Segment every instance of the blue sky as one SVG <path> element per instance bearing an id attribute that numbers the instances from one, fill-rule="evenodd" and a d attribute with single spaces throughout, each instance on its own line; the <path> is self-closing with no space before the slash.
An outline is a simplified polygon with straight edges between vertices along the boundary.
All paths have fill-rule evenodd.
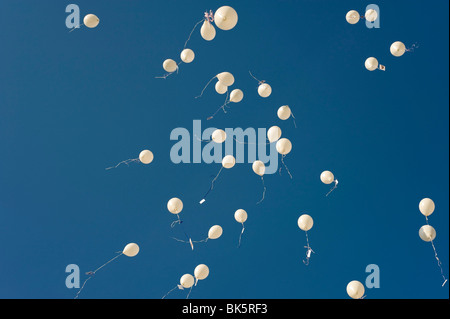
<path id="1" fill-rule="evenodd" d="M 268 1 L 129 1 L 77 1 L 83 15 L 94 12 L 102 20 L 96 29 L 81 28 L 70 33 L 65 24 L 65 7 L 71 2 L 8 0 L 0 2 L 0 147 L 0 242 L 4 250 L 0 257 L 0 298 L 73 298 L 77 291 L 65 288 L 66 265 L 78 264 L 82 273 L 99 267 L 130 242 L 138 243 L 142 251 L 134 258 L 121 256 L 90 280 L 79 298 L 160 298 L 178 283 L 180 277 L 202 263 L 209 265 L 211 275 L 193 290 L 190 298 L 228 298 L 347 299 L 346 284 L 352 280 L 365 281 L 367 264 L 380 266 L 380 289 L 366 289 L 367 298 L 449 298 L 448 283 L 444 288 L 431 245 L 420 240 L 417 230 L 426 223 L 417 206 L 423 197 L 433 198 L 437 207 L 429 222 L 437 230 L 436 247 L 447 277 L 449 273 L 449 198 L 448 1 L 379 1 L 381 28 L 368 30 L 363 22 L 349 26 L 344 17 L 351 8 L 363 13 L 368 1 Z M 240 164 L 222 174 L 204 206 L 198 204 L 220 164 L 173 164 L 170 159 L 170 132 L 179 126 L 191 130 L 194 119 L 201 119 L 203 128 L 265 128 L 278 124 L 294 146 L 285 160 L 294 178 L 290 179 L 286 174 L 265 176 L 267 191 L 265 202 L 256 206 L 261 194 L 261 183 L 248 164 Z M 218 30 L 215 41 L 205 42 L 196 30 L 188 46 L 196 52 L 196 60 L 165 80 L 154 78 L 163 74 L 162 63 L 167 57 L 177 59 L 189 32 L 207 9 L 215 10 L 224 4 L 234 7 L 239 15 L 238 26 L 229 32 Z M 232 72 L 245 95 L 244 100 L 210 122 L 205 120 L 224 100 L 210 87 L 201 99 L 195 99 L 209 78 L 222 71 Z M 219 224 L 225 231 L 220 239 L 196 246 L 196 251 L 169 238 L 183 236 L 180 227 L 169 228 L 174 218 L 166 209 L 167 200 L 176 196 L 184 201 L 183 226 L 195 240 L 204 238 L 212 225 Z M 307 212 L 316 221 L 308 236 L 315 253 L 308 268 L 303 264 L 305 235 L 297 226 L 297 218 Z M 137 164 L 108 171 L 104 168 L 137 156 L 142 149 L 151 149 L 156 158 L 150 166 Z M 318 179 L 323 170 L 332 170 L 341 184 L 330 196 L 324 197 L 329 188 Z M 419 48 L 397 59 L 389 53 L 390 44 L 399 40 L 409 46 L 418 42 Z M 267 100 L 257 96 L 257 84 L 248 74 L 249 70 L 272 85 L 273 93 Z M 232 215 L 241 207 L 249 213 L 241 249 L 236 247 L 241 228 Z M 278 107 L 288 104 L 297 118 L 297 127 L 276 117 Z M 369 72 L 363 67 L 366 57 L 376 56 L 388 71 Z M 187 292 L 173 291 L 170 298 L 185 298 Z"/>

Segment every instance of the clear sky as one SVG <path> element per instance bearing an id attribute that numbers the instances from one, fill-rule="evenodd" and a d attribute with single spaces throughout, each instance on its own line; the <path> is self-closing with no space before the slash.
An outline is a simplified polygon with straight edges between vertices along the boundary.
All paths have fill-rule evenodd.
<path id="1" fill-rule="evenodd" d="M 169 1 L 77 0 L 82 16 L 94 12 L 101 20 L 98 28 L 69 31 L 65 25 L 67 1 L 1 0 L 0 5 L 0 219 L 0 298 L 74 298 L 76 291 L 65 286 L 67 264 L 77 264 L 83 274 L 100 266 L 131 242 L 138 243 L 142 251 L 134 258 L 122 256 L 97 273 L 87 284 L 79 298 L 160 298 L 178 283 L 180 277 L 202 263 L 209 265 L 211 275 L 193 289 L 190 298 L 318 298 L 347 299 L 346 284 L 352 280 L 366 281 L 366 265 L 375 264 L 380 267 L 380 289 L 366 289 L 367 298 L 449 298 L 448 282 L 442 289 L 442 278 L 430 243 L 421 242 L 417 230 L 426 223 L 417 206 L 422 198 L 429 197 L 436 202 L 436 210 L 429 220 L 437 232 L 435 244 L 447 278 L 449 274 L 449 146 L 448 1 L 379 1 L 381 28 L 367 29 L 364 20 L 352 26 L 344 18 L 351 8 L 363 13 L 370 2 L 322 0 Z M 267 195 L 263 203 L 256 205 L 261 195 L 261 183 L 248 164 L 240 164 L 222 173 L 204 206 L 198 204 L 221 164 L 172 164 L 169 154 L 174 142 L 169 139 L 172 130 L 181 126 L 192 132 L 192 122 L 200 118 L 203 128 L 267 128 L 277 124 L 294 147 L 285 160 L 293 176 L 292 181 L 286 173 L 266 176 Z M 207 9 L 215 10 L 224 4 L 236 8 L 240 19 L 233 31 L 218 30 L 214 42 L 203 41 L 197 29 L 188 45 L 197 54 L 194 63 L 181 65 L 179 73 L 164 80 L 154 78 L 163 74 L 162 62 L 169 57 L 177 60 L 191 29 Z M 195 99 L 209 78 L 222 71 L 232 72 L 245 99 L 211 121 L 205 120 L 225 100 L 210 87 L 201 99 Z M 169 237 L 183 238 L 181 227 L 169 227 L 175 217 L 165 207 L 172 196 L 184 200 L 183 226 L 195 240 L 204 239 L 211 225 L 220 224 L 225 231 L 220 239 L 197 245 L 195 251 Z M 314 218 L 314 227 L 308 234 L 314 253 L 309 266 L 303 265 L 305 234 L 297 226 L 297 218 L 305 212 Z M 142 149 L 151 149 L 156 158 L 150 166 L 136 164 L 105 171 L 122 160 L 136 158 Z M 272 85 L 273 93 L 267 100 L 257 96 L 257 83 L 248 75 L 249 70 Z M 318 179 L 323 170 L 331 170 L 340 181 L 338 188 L 327 198 L 328 187 Z M 234 212 L 241 207 L 249 214 L 241 248 L 236 248 L 241 226 L 234 219 Z M 420 47 L 398 59 L 391 55 L 388 48 L 395 41 Z M 298 125 L 277 119 L 276 112 L 281 105 L 290 105 Z M 374 55 L 388 70 L 369 72 L 364 67 L 364 60 Z M 186 291 L 176 291 L 169 298 L 185 298 Z"/>

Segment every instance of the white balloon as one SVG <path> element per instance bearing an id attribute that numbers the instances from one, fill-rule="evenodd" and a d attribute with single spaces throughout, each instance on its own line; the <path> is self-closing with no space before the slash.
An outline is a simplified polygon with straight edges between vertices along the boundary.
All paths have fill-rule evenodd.
<path id="1" fill-rule="evenodd" d="M 379 64 L 377 59 L 373 57 L 368 57 L 370 58 L 366 59 L 365 64 L 366 69 L 370 71 L 373 71 L 377 69 Z"/>
<path id="2" fill-rule="evenodd" d="M 266 83 L 262 83 L 264 84 L 260 84 L 258 88 L 258 93 L 261 97 L 266 98 L 270 96 L 272 92 L 272 89 L 270 85 Z"/>
<path id="3" fill-rule="evenodd" d="M 373 9 L 370 9 L 366 11 L 365 15 L 365 19 L 370 22 L 374 22 L 378 17 L 378 13 L 377 11 Z"/>
<path id="4" fill-rule="evenodd" d="M 346 16 L 346 19 L 349 24 L 355 24 L 359 22 L 360 18 L 360 14 L 355 10 L 352 10 L 348 12 Z"/>
<path id="5" fill-rule="evenodd" d="M 280 107 L 277 112 L 278 117 L 282 120 L 288 120 L 292 113 L 291 112 L 291 108 L 290 110 L 289 106 L 285 105 Z"/>
<path id="6" fill-rule="evenodd" d="M 426 242 L 430 242 L 434 240 L 436 237 L 436 232 L 434 228 L 432 226 L 428 225 L 425 225 L 421 227 L 419 231 L 419 235 L 422 240 Z"/>
<path id="7" fill-rule="evenodd" d="M 181 53 L 180 55 L 181 59 L 184 63 L 189 63 L 193 62 L 195 58 L 195 54 L 193 50 L 189 49 L 184 49 Z"/>
<path id="8" fill-rule="evenodd" d="M 192 287 L 194 284 L 195 280 L 193 276 L 189 274 L 184 274 L 180 279 L 180 283 L 182 287 L 187 289 Z"/>
<path id="9" fill-rule="evenodd" d="M 277 152 L 283 155 L 286 155 L 290 153 L 292 149 L 292 145 L 290 141 L 286 138 L 283 138 L 277 141 L 276 146 Z"/>
<path id="10" fill-rule="evenodd" d="M 129 257 L 133 257 L 137 255 L 139 252 L 139 247 L 138 245 L 134 243 L 131 243 L 126 245 L 122 253 L 127 256 Z"/>
<path id="11" fill-rule="evenodd" d="M 421 213 L 425 216 L 429 216 L 433 213 L 435 209 L 435 205 L 434 201 L 429 198 L 423 198 L 419 204 L 419 209 Z"/>
<path id="12" fill-rule="evenodd" d="M 147 150 L 143 150 L 139 155 L 139 160 L 144 164 L 149 164 L 153 161 L 154 157 L 153 153 L 151 151 Z"/>
<path id="13" fill-rule="evenodd" d="M 216 31 L 214 27 L 209 21 L 205 20 L 201 28 L 200 32 L 203 39 L 207 41 L 211 41 L 215 38 L 216 34 Z"/>
<path id="14" fill-rule="evenodd" d="M 364 295 L 365 289 L 362 283 L 358 281 L 351 281 L 347 286 L 347 292 L 350 297 L 354 299 L 361 299 Z"/>
<path id="15" fill-rule="evenodd" d="M 252 164 L 252 168 L 255 173 L 260 176 L 263 176 L 265 173 L 265 166 L 263 162 L 258 160 Z"/>
<path id="16" fill-rule="evenodd" d="M 195 278 L 199 280 L 203 280 L 207 278 L 209 274 L 209 269 L 206 265 L 202 264 L 200 264 L 195 268 L 194 273 Z"/>
<path id="17" fill-rule="evenodd" d="M 282 133 L 281 129 L 277 126 L 273 126 L 268 130 L 267 135 L 268 139 L 270 143 L 271 143 L 275 142 L 279 140 L 282 134 Z"/>
<path id="18" fill-rule="evenodd" d="M 170 213 L 175 214 L 175 215 L 180 213 L 183 209 L 183 203 L 180 199 L 176 198 L 173 198 L 169 200 L 167 204 L 167 207 Z"/>
<path id="19" fill-rule="evenodd" d="M 176 62 L 174 60 L 170 59 L 166 59 L 163 63 L 163 67 L 166 72 L 172 73 L 176 71 L 178 67 Z"/>
<path id="20" fill-rule="evenodd" d="M 222 164 L 224 168 L 229 169 L 235 166 L 236 161 L 234 157 L 232 155 L 228 155 L 224 157 L 222 161 Z"/>
<path id="21" fill-rule="evenodd" d="M 85 16 L 83 20 L 84 25 L 88 27 L 89 28 L 94 28 L 98 26 L 100 20 L 99 19 L 96 15 L 92 14 L 89 14 Z"/>
<path id="22" fill-rule="evenodd" d="M 239 89 L 236 89 L 232 91 L 230 95 L 230 101 L 236 103 L 237 103 L 241 102 L 244 96 L 243 91 Z"/>
<path id="23" fill-rule="evenodd" d="M 212 139 L 215 143 L 219 143 L 219 144 L 224 142 L 225 141 L 227 136 L 226 132 L 220 129 L 218 129 L 214 131 L 212 135 Z"/>
<path id="24" fill-rule="evenodd" d="M 219 81 L 218 80 L 215 86 L 215 89 L 217 93 L 221 94 L 225 94 L 228 90 L 228 87 L 224 85 Z"/>
<path id="25" fill-rule="evenodd" d="M 323 183 L 328 185 L 329 184 L 333 183 L 335 179 L 333 173 L 329 171 L 324 171 L 323 173 L 322 171 L 320 178 L 322 182 Z"/>
<path id="26" fill-rule="evenodd" d="M 391 45 L 390 50 L 391 54 L 396 57 L 401 57 L 406 51 L 406 47 L 402 42 L 398 41 L 396 41 Z"/>
<path id="27" fill-rule="evenodd" d="M 298 220 L 298 225 L 300 229 L 304 231 L 308 231 L 312 228 L 314 223 L 312 217 L 306 214 L 304 214 L 300 216 Z"/>
<path id="28" fill-rule="evenodd" d="M 233 85 L 235 81 L 234 76 L 229 72 L 221 72 L 223 73 L 219 73 L 217 76 L 218 79 L 222 84 L 223 85 L 228 87 Z"/>
<path id="29" fill-rule="evenodd" d="M 214 21 L 216 25 L 219 29 L 225 30 L 229 30 L 233 29 L 236 25 L 238 21 L 238 16 L 236 11 L 231 7 L 227 6 L 223 6 L 216 11 L 214 15 Z"/>
<path id="30" fill-rule="evenodd" d="M 236 221 L 240 223 L 244 223 L 247 220 L 248 216 L 247 212 L 246 211 L 242 209 L 238 209 L 235 213 L 235 215 L 234 216 Z"/>
<path id="31" fill-rule="evenodd" d="M 218 239 L 223 234 L 223 230 L 221 226 L 217 225 L 211 227 L 208 233 L 208 238 L 211 239 Z"/>

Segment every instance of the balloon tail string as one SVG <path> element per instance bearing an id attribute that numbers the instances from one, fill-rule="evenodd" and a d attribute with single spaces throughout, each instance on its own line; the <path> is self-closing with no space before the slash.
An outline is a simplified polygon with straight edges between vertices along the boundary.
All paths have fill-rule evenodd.
<path id="1" fill-rule="evenodd" d="M 115 166 L 107 168 L 104 170 L 109 170 L 114 169 L 118 167 L 122 164 L 124 164 L 128 166 L 129 166 L 130 163 L 137 162 L 139 161 L 138 157 L 137 159 L 130 159 L 123 161 L 119 163 Z"/>
<path id="2" fill-rule="evenodd" d="M 417 48 L 419 48 L 419 46 L 417 42 L 413 44 L 410 48 L 406 48 L 406 51 L 409 52 L 415 52 L 413 51 Z"/>
<path id="3" fill-rule="evenodd" d="M 208 142 L 208 143 L 212 141 L 213 140 L 203 140 L 199 138 L 195 133 L 194 135 L 198 141 L 203 142 Z"/>
<path id="4" fill-rule="evenodd" d="M 179 66 L 182 62 L 181 60 L 177 65 L 176 71 L 167 73 L 165 75 L 161 76 L 158 76 L 154 78 L 161 79 L 168 79 L 166 78 L 173 74 L 176 73 L 178 74 L 179 72 Z"/>
<path id="5" fill-rule="evenodd" d="M 296 120 L 294 115 L 291 110 L 291 114 L 293 121 L 295 129 L 296 127 L 297 129 Z"/>
<path id="6" fill-rule="evenodd" d="M 432 247 L 434 251 L 436 260 L 437 260 L 437 264 L 440 269 L 441 275 L 443 277 L 444 283 L 443 281 L 442 287 L 444 286 L 447 281 L 447 279 L 445 278 L 442 266 L 442 264 L 439 258 L 433 241 L 431 241 Z"/>
<path id="7" fill-rule="evenodd" d="M 207 118 L 207 120 L 209 120 L 213 119 L 216 114 L 222 109 L 226 115 L 226 113 L 227 113 L 225 109 L 225 107 L 231 102 L 227 99 L 229 98 L 229 93 L 227 90 L 227 94 L 224 104 L 220 107 L 219 107 L 213 115 Z"/>
<path id="8" fill-rule="evenodd" d="M 193 33 L 199 24 L 203 22 L 206 19 L 204 19 L 200 20 L 200 21 L 196 23 L 189 36 L 185 43 L 184 48 L 182 49 L 186 49 L 187 45 L 191 38 Z"/>
<path id="9" fill-rule="evenodd" d="M 282 164 L 283 164 L 291 179 L 293 179 L 293 178 L 287 166 L 284 161 L 285 154 L 284 156 L 283 154 L 281 158 Z M 280 169 L 280 175 L 281 173 L 281 167 Z"/>
<path id="10" fill-rule="evenodd" d="M 188 299 L 191 293 L 193 287 L 192 285 L 186 298 L 187 299 Z"/>
<path id="11" fill-rule="evenodd" d="M 258 85 L 265 83 L 265 82 L 263 79 L 262 81 L 256 78 L 251 72 L 250 70 L 249 72 L 252 78 L 254 78 L 257 82 L 258 80 Z"/>
<path id="12" fill-rule="evenodd" d="M 306 239 L 307 245 L 303 247 L 307 249 L 306 254 L 306 262 L 304 259 L 303 262 L 307 267 L 309 265 L 309 261 L 311 257 L 311 253 L 315 253 L 314 252 L 310 246 L 309 242 L 308 233 L 306 232 L 305 231 L 306 235 Z"/>
<path id="13" fill-rule="evenodd" d="M 245 230 L 245 227 L 243 222 L 242 224 L 242 230 L 239 237 L 238 248 L 240 248 L 242 239 L 242 236 Z"/>
<path id="14" fill-rule="evenodd" d="M 214 186 L 214 182 L 216 181 L 220 174 L 223 168 L 223 166 L 222 166 L 215 178 L 212 180 L 210 189 L 207 192 L 204 196 L 201 202 L 202 204 L 206 199 L 206 198 L 211 191 L 213 190 Z"/>
<path id="15" fill-rule="evenodd" d="M 258 202 L 257 201 L 257 205 L 264 201 L 266 192 L 266 188 L 264 180 L 262 175 L 261 177 L 263 189 L 262 199 Z"/>
<path id="16" fill-rule="evenodd" d="M 201 94 L 199 96 L 195 97 L 196 99 L 202 97 L 203 94 L 206 89 L 209 85 L 217 76 L 214 76 L 206 85 L 201 92 Z"/>
<path id="17" fill-rule="evenodd" d="M 184 222 L 180 219 L 179 214 L 177 214 L 177 220 L 173 221 L 171 224 L 171 228 L 174 228 L 176 224 L 180 224 L 180 225 Z"/>
<path id="18" fill-rule="evenodd" d="M 178 285 L 176 286 L 168 292 L 161 298 L 164 299 L 172 292 L 176 289 L 178 289 L 176 288 L 180 289 Z"/>
<path id="19" fill-rule="evenodd" d="M 82 24 L 77 26 L 73 28 L 71 28 L 73 29 L 68 32 L 70 33 L 76 29 L 79 29 L 82 25 L 83 27 L 84 23 Z"/>
<path id="20" fill-rule="evenodd" d="M 327 197 L 337 188 L 338 182 L 336 179 L 334 182 L 335 184 L 333 188 L 326 194 L 326 198 Z"/>
<path id="21" fill-rule="evenodd" d="M 84 288 L 87 281 L 93 277 L 91 276 L 87 278 L 84 282 L 82 286 L 78 292 L 77 293 L 74 299 L 78 299 L 78 297 L 81 292 Z"/>

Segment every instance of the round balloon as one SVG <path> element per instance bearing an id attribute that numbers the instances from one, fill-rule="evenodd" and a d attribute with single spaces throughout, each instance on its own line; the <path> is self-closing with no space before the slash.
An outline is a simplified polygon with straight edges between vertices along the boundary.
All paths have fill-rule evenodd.
<path id="1" fill-rule="evenodd" d="M 193 50 L 189 49 L 184 49 L 181 53 L 180 55 L 181 59 L 184 63 L 189 63 L 193 62 L 195 58 L 195 54 Z"/>
<path id="2" fill-rule="evenodd" d="M 347 293 L 351 298 L 356 299 L 361 299 L 364 295 L 365 289 L 362 283 L 358 281 L 351 281 L 347 286 Z"/>
<path id="3" fill-rule="evenodd" d="M 282 133 L 281 129 L 277 126 L 273 126 L 268 130 L 267 135 L 268 139 L 270 143 L 273 143 L 279 140 L 282 134 Z"/>
<path id="4" fill-rule="evenodd" d="M 208 233 L 208 238 L 211 239 L 217 239 L 222 236 L 223 231 L 222 227 L 218 225 L 216 225 L 211 227 Z"/>
<path id="5" fill-rule="evenodd" d="M 99 23 L 99 19 L 96 15 L 92 14 L 89 14 L 85 16 L 83 20 L 84 25 L 88 27 L 89 28 L 93 28 L 97 27 Z"/>
<path id="6" fill-rule="evenodd" d="M 272 92 L 272 89 L 270 85 L 266 83 L 262 83 L 264 84 L 260 84 L 258 88 L 258 93 L 261 97 L 266 98 L 270 96 Z"/>
<path id="7" fill-rule="evenodd" d="M 312 217 L 306 214 L 304 214 L 300 216 L 298 220 L 298 225 L 301 230 L 305 231 L 309 231 L 313 226 L 313 221 Z"/>
<path id="8" fill-rule="evenodd" d="M 265 166 L 263 162 L 258 160 L 252 164 L 252 168 L 255 173 L 260 176 L 263 176 L 265 173 Z"/>
<path id="9" fill-rule="evenodd" d="M 173 198 L 169 200 L 167 204 L 167 207 L 170 213 L 175 214 L 175 215 L 180 213 L 182 211 L 183 207 L 183 203 L 180 199 L 176 198 Z"/>
<path id="10" fill-rule="evenodd" d="M 228 169 L 233 168 L 236 162 L 235 158 L 231 155 L 228 155 L 224 157 L 222 161 L 222 164 L 224 168 Z"/>
<path id="11" fill-rule="evenodd" d="M 234 216 L 236 221 L 240 223 L 244 223 L 247 220 L 248 216 L 247 212 L 246 211 L 242 209 L 239 209 L 235 212 Z"/>
<path id="12" fill-rule="evenodd" d="M 175 72 L 176 71 L 178 67 L 176 62 L 174 60 L 170 59 L 166 59 L 163 63 L 163 67 L 166 72 L 171 73 Z"/>
<path id="13" fill-rule="evenodd" d="M 280 107 L 277 112 L 278 117 L 282 120 L 288 120 L 292 113 L 291 112 L 291 108 L 290 110 L 289 106 L 285 105 L 285 106 Z"/>
<path id="14" fill-rule="evenodd" d="M 143 150 L 139 155 L 139 160 L 144 164 L 149 164 L 153 161 L 154 157 L 153 153 L 151 151 L 147 150 Z"/>
<path id="15" fill-rule="evenodd" d="M 217 27 L 225 31 L 233 29 L 236 25 L 238 21 L 238 16 L 236 11 L 231 7 L 227 6 L 223 6 L 216 11 L 214 15 L 214 21 Z"/>
<path id="16" fill-rule="evenodd" d="M 199 280 L 203 280 L 207 278 L 209 274 L 209 269 L 206 265 L 202 264 L 200 264 L 195 268 L 194 273 L 195 278 Z"/>
<path id="17" fill-rule="evenodd" d="M 370 71 L 373 71 L 377 69 L 379 64 L 377 59 L 373 57 L 368 57 L 370 58 L 366 59 L 365 64 L 366 69 Z"/>
<path id="18" fill-rule="evenodd" d="M 192 287 L 194 284 L 195 280 L 193 276 L 189 274 L 184 274 L 180 279 L 180 283 L 182 287 L 187 289 Z"/>
<path id="19" fill-rule="evenodd" d="M 137 255 L 139 252 L 139 247 L 138 245 L 134 243 L 131 243 L 126 245 L 122 253 L 127 256 L 129 257 L 133 257 Z"/>
<path id="20" fill-rule="evenodd" d="M 286 155 L 290 153 L 292 149 L 292 145 L 290 141 L 286 138 L 283 138 L 277 141 L 276 146 L 277 152 L 283 155 Z"/>
<path id="21" fill-rule="evenodd" d="M 221 94 L 225 94 L 228 90 L 228 87 L 224 85 L 219 81 L 218 80 L 215 86 L 215 89 L 217 93 Z"/>
<path id="22" fill-rule="evenodd" d="M 324 171 L 323 173 L 322 171 L 320 178 L 322 182 L 323 183 L 328 185 L 329 184 L 333 183 L 335 179 L 333 173 L 329 171 Z"/>
<path id="23" fill-rule="evenodd" d="M 365 19 L 370 22 L 374 22 L 378 17 L 378 13 L 377 11 L 373 9 L 370 9 L 366 11 L 365 15 Z"/>
<path id="24" fill-rule="evenodd" d="M 225 141 L 227 136 L 226 132 L 220 129 L 218 129 L 214 131 L 212 135 L 212 139 L 215 143 L 219 143 L 219 144 L 224 142 Z"/>
<path id="25" fill-rule="evenodd" d="M 223 85 L 228 87 L 233 85 L 235 81 L 234 76 L 229 72 L 221 72 L 223 73 L 219 73 L 217 76 L 218 79 L 222 84 Z"/>
<path id="26" fill-rule="evenodd" d="M 402 42 L 398 41 L 396 42 L 395 42 L 391 45 L 390 50 L 391 54 L 396 57 L 400 57 L 406 52 L 406 48 L 404 44 Z"/>
<path id="27" fill-rule="evenodd" d="M 422 240 L 426 242 L 430 242 L 434 240 L 436 237 L 436 232 L 434 228 L 432 226 L 428 225 L 425 225 L 421 227 L 419 231 L 419 235 Z"/>
<path id="28" fill-rule="evenodd" d="M 230 95 L 230 101 L 236 103 L 237 103 L 241 102 L 244 96 L 243 91 L 239 89 L 236 89 L 232 91 Z"/>
<path id="29" fill-rule="evenodd" d="M 349 24 L 355 24 L 359 22 L 360 18 L 360 14 L 355 10 L 352 10 L 348 12 L 346 16 L 346 19 Z"/>
<path id="30" fill-rule="evenodd" d="M 201 28 L 200 32 L 203 39 L 207 41 L 211 41 L 215 38 L 216 34 L 216 31 L 213 25 L 207 20 L 205 20 Z"/>
<path id="31" fill-rule="evenodd" d="M 419 209 L 421 213 L 425 216 L 429 216 L 433 213 L 435 209 L 435 205 L 434 201 L 429 198 L 425 198 L 421 200 L 419 204 Z"/>

